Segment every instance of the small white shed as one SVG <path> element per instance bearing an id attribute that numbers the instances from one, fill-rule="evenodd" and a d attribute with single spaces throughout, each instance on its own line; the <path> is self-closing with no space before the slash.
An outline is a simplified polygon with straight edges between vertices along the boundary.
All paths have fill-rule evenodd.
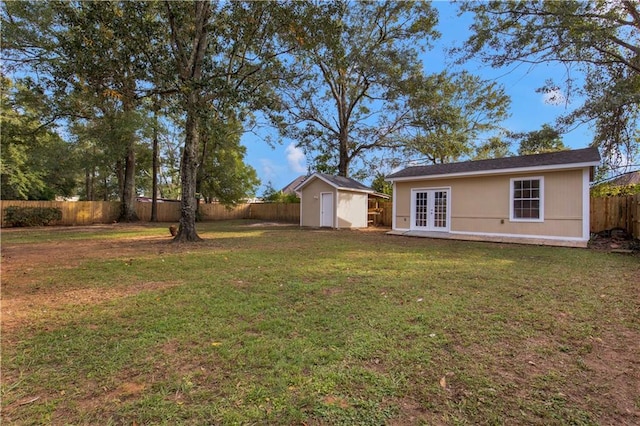
<path id="1" fill-rule="evenodd" d="M 372 189 L 352 179 L 339 176 L 333 176 L 316 172 L 310 176 L 295 189 L 300 193 L 300 226 L 305 227 L 354 228 L 366 228 L 368 224 L 368 200 L 370 195 L 382 196 Z"/>

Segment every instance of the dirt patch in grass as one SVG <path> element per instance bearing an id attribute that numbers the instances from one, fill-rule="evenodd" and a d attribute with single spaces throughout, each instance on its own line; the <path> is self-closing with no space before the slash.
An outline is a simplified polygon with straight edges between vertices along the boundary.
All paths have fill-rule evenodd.
<path id="1" fill-rule="evenodd" d="M 94 231 L 107 227 L 103 225 L 99 228 L 85 227 L 76 227 L 52 228 L 53 240 L 45 243 L 13 244 L 2 244 L 0 271 L 2 279 L 2 314 L 0 322 L 5 340 L 10 337 L 11 331 L 29 324 L 37 313 L 49 310 L 62 310 L 71 305 L 96 304 L 146 291 L 150 291 L 179 285 L 181 282 L 142 282 L 124 287 L 114 283 L 113 287 L 107 289 L 75 288 L 62 289 L 56 286 L 43 286 L 39 284 L 45 276 L 53 270 L 65 268 L 72 268 L 84 262 L 94 259 L 123 259 L 127 261 L 133 257 L 185 250 L 183 246 L 170 244 L 170 235 L 147 236 L 112 240 L 97 239 L 77 240 L 55 240 L 55 234 L 73 232 L 80 233 Z M 135 230 L 136 226 L 111 225 L 111 230 L 128 229 Z M 4 232 L 26 232 L 21 229 L 12 229 Z"/>
<path id="2" fill-rule="evenodd" d="M 614 331 L 607 331 L 602 338 L 593 339 L 592 351 L 584 356 L 584 368 L 589 374 L 590 382 L 582 382 L 583 395 L 589 393 L 592 386 L 596 386 L 600 392 L 596 394 L 601 405 L 611 407 L 612 411 L 607 414 L 606 424 L 640 424 L 640 356 L 640 333 L 627 329 L 619 329 Z"/>

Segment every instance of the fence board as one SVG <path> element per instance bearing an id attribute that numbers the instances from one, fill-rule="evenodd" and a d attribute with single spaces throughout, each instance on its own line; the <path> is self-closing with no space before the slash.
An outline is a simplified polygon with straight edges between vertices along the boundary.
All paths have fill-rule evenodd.
<path id="1" fill-rule="evenodd" d="M 160 222 L 177 222 L 180 218 L 180 202 L 162 202 L 157 204 L 157 220 Z M 138 218 L 142 221 L 150 221 L 151 215 L 152 203 L 148 202 L 136 202 L 135 209 Z"/>
<path id="2" fill-rule="evenodd" d="M 241 204 L 231 208 L 228 208 L 221 204 L 215 203 L 203 203 L 199 205 L 199 211 L 201 219 L 204 221 L 227 220 L 244 219 L 249 217 L 250 204 Z M 178 220 L 180 215 L 180 213 L 178 209 Z"/>
<path id="3" fill-rule="evenodd" d="M 391 227 L 392 225 L 392 221 L 393 203 L 388 201 L 389 202 L 383 202 L 379 203 L 379 207 L 382 209 L 381 216 L 381 225 L 387 227 Z"/>
<path id="4" fill-rule="evenodd" d="M 620 228 L 631 234 L 636 238 L 640 238 L 640 194 L 636 194 L 631 196 L 599 197 L 591 199 L 590 212 L 590 229 L 592 233 L 595 233 L 616 228 Z"/>
<path id="5" fill-rule="evenodd" d="M 261 220 L 278 221 L 292 223 L 300 223 L 300 203 L 254 203 L 250 205 L 249 218 L 254 219 Z"/>
<path id="6" fill-rule="evenodd" d="M 632 199 L 631 204 L 629 210 L 631 213 L 631 232 L 634 237 L 640 239 L 640 194 L 635 194 Z"/>
<path id="7" fill-rule="evenodd" d="M 61 225 L 65 226 L 80 225 L 87 225 L 97 223 L 110 223 L 114 221 L 118 218 L 120 210 L 120 202 L 104 202 L 100 201 L 92 202 L 87 201 L 75 202 L 43 201 L 2 200 L 0 201 L 0 226 L 5 226 L 4 215 L 4 209 L 11 206 L 37 208 L 58 208 L 62 213 L 62 219 L 54 222 L 50 225 Z"/>

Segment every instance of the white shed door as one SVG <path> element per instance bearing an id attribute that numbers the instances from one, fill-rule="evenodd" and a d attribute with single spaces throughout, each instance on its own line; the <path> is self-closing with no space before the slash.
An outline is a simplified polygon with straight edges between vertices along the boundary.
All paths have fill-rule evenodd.
<path id="1" fill-rule="evenodd" d="M 333 201 L 333 193 L 321 193 L 321 198 L 320 227 L 333 227 L 333 218 L 334 214 Z"/>

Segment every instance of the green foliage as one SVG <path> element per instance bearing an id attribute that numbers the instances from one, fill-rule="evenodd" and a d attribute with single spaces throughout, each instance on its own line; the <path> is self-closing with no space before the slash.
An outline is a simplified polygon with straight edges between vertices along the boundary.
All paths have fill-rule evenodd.
<path id="1" fill-rule="evenodd" d="M 203 194 L 230 204 L 252 192 L 258 183 L 255 170 L 243 164 L 244 151 L 221 140 L 214 150 L 206 148 L 214 134 L 207 134 L 208 121 L 222 121 L 231 116 L 249 116 L 248 111 L 278 107 L 273 85 L 266 82 L 279 80 L 282 76 L 274 35 L 283 20 L 284 6 L 262 2 L 140 2 L 118 1 L 83 2 L 54 2 L 23 1 L 2 3 L 3 57 L 11 70 L 21 70 L 38 75 L 40 87 L 53 98 L 54 113 L 70 119 L 70 131 L 83 155 L 85 184 L 81 194 L 88 199 L 104 199 L 121 198 L 123 202 L 122 220 L 134 220 L 133 200 L 137 192 L 150 192 L 151 179 L 147 173 L 151 164 L 149 126 L 145 119 L 152 107 L 146 99 L 159 99 L 176 127 L 183 127 L 183 149 L 166 157 L 166 196 L 179 196 L 190 205 L 182 209 L 184 228 L 193 236 L 196 186 L 201 185 Z M 177 185 L 182 186 L 180 195 L 175 193 Z"/>
<path id="2" fill-rule="evenodd" d="M 385 180 L 385 175 L 379 172 L 375 176 L 371 184 L 371 188 L 375 190 L 376 192 L 388 195 L 390 196 L 393 195 L 393 185 L 389 182 Z"/>
<path id="3" fill-rule="evenodd" d="M 1 84 L 0 145 L 0 199 L 51 200 L 57 195 L 66 196 L 71 195 L 77 186 L 78 170 L 75 153 L 72 146 L 60 137 L 53 122 L 43 120 L 50 106 L 44 95 L 31 85 L 29 80 L 15 83 L 0 75 Z"/>
<path id="4" fill-rule="evenodd" d="M 285 194 L 283 191 L 277 190 L 272 186 L 271 182 L 266 183 L 266 188 L 261 198 L 266 202 L 277 203 L 298 203 L 301 201 L 295 193 Z"/>
<path id="5" fill-rule="evenodd" d="M 623 196 L 634 195 L 640 193 L 640 184 L 624 185 L 613 185 L 609 182 L 605 182 L 593 186 L 590 191 L 591 197 Z"/>
<path id="6" fill-rule="evenodd" d="M 216 200 L 225 205 L 232 206 L 243 200 L 254 196 L 256 189 L 260 182 L 254 169 L 243 161 L 247 149 L 239 143 L 242 130 L 241 124 L 233 119 L 223 123 L 219 122 L 211 123 L 201 137 L 201 142 L 203 154 L 200 164 L 198 180 L 198 191 L 208 200 Z"/>
<path id="7" fill-rule="evenodd" d="M 584 103 L 576 109 L 560 118 L 557 123 L 560 130 L 584 123 L 592 123 L 595 131 L 594 145 L 599 147 L 604 160 L 611 166 L 624 161 L 629 162 L 640 153 L 640 52 L 637 41 L 640 36 L 640 4 L 636 1 L 624 0 L 619 2 L 570 0 L 561 2 L 520 0 L 516 1 L 462 2 L 461 11 L 474 13 L 473 34 L 459 51 L 464 59 L 481 60 L 495 67 L 502 67 L 520 64 L 541 64 L 555 62 L 566 66 L 567 72 L 562 81 L 548 80 L 540 90 L 552 96 L 559 95 L 569 101 L 573 98 L 584 99 Z"/>
<path id="8" fill-rule="evenodd" d="M 6 40 L 6 58 L 11 70 L 21 70 L 38 75 L 38 87 L 51 98 L 51 111 L 47 114 L 68 119 L 72 131 L 84 127 L 87 131 L 74 134 L 79 140 L 78 147 L 84 151 L 83 162 L 85 181 L 83 195 L 88 199 L 111 199 L 114 194 L 123 201 L 122 219 L 135 220 L 134 202 L 136 193 L 136 153 L 140 127 L 141 102 L 150 86 L 150 64 L 143 49 L 158 33 L 148 20 L 152 2 L 126 2 L 112 1 L 90 2 L 39 2 L 23 1 L 7 3 L 3 11 L 3 40 Z M 90 133 L 90 138 L 82 139 L 82 133 Z"/>
<path id="9" fill-rule="evenodd" d="M 478 77 L 465 72 L 454 74 L 443 72 L 426 77 L 415 77 L 406 83 L 406 89 L 410 94 L 411 124 L 406 135 L 405 150 L 409 155 L 416 154 L 427 159 L 431 163 L 447 163 L 457 161 L 464 157 L 473 157 L 476 150 L 479 155 L 490 156 L 501 156 L 505 150 L 496 137 L 488 144 L 477 145 L 478 135 L 498 130 L 498 123 L 508 117 L 508 109 L 510 101 L 503 88 L 494 83 L 484 82 Z"/>
<path id="10" fill-rule="evenodd" d="M 4 221 L 8 226 L 19 227 L 44 226 L 62 219 L 62 211 L 58 208 L 25 207 L 11 206 L 4 209 Z"/>
<path id="11" fill-rule="evenodd" d="M 515 133 L 509 136 L 513 139 L 520 140 L 519 144 L 518 155 L 525 155 L 545 153 L 565 150 L 567 149 L 562 140 L 559 131 L 548 124 L 543 124 L 542 129 L 525 133 Z"/>
<path id="12" fill-rule="evenodd" d="M 292 50 L 292 60 L 288 63 L 291 73 L 283 90 L 285 114 L 277 118 L 282 134 L 295 140 L 312 157 L 313 169 L 345 176 L 355 174 L 351 169 L 358 167 L 368 170 L 365 153 L 398 146 L 396 132 L 407 123 L 401 82 L 422 69 L 417 56 L 438 33 L 434 30 L 438 15 L 428 2 L 351 2 L 333 1 L 299 3 L 293 14 L 290 27 L 282 36 L 283 43 Z"/>
<path id="13" fill-rule="evenodd" d="M 493 136 L 484 142 L 479 144 L 475 148 L 475 154 L 473 158 L 477 160 L 489 159 L 506 157 L 511 155 L 510 149 L 510 145 L 507 141 L 502 138 L 498 136 Z"/>

